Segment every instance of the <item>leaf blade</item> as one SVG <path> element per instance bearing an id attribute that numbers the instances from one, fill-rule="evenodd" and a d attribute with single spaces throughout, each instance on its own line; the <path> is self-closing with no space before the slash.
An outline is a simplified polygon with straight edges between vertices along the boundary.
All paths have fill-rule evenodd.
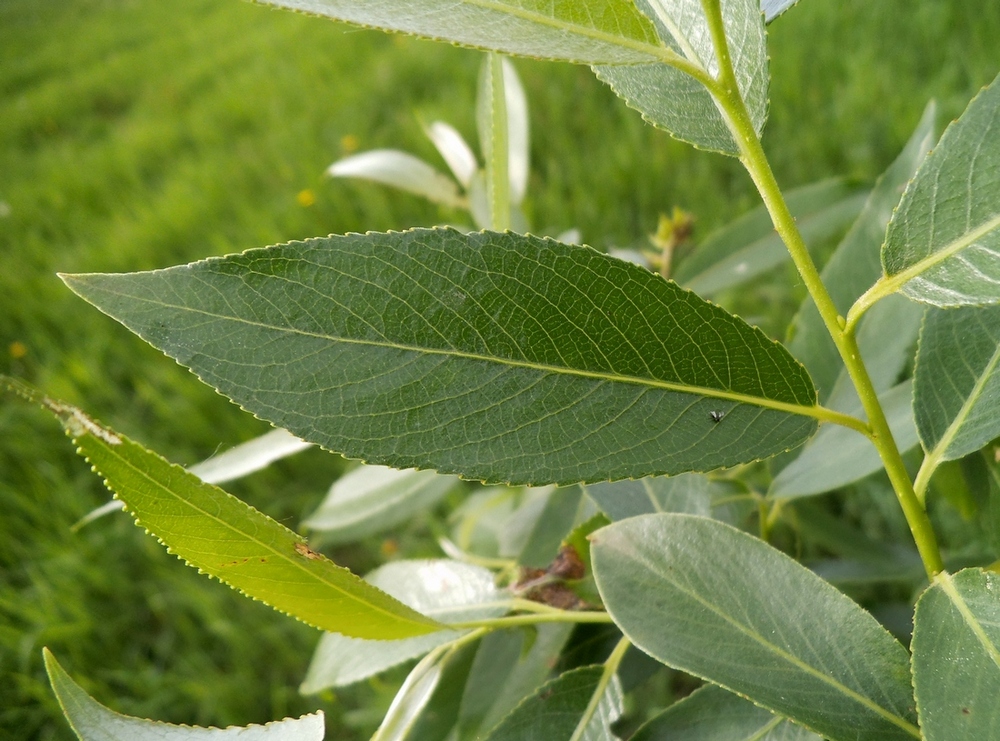
<path id="1" fill-rule="evenodd" d="M 1000 147 L 996 133 L 1000 130 L 1000 77 L 976 95 L 961 117 L 947 128 L 938 145 L 925 161 L 905 193 L 889 226 L 882 252 L 882 263 L 887 283 L 914 300 L 943 307 L 1000 303 L 1000 205 Z"/>
<path id="2" fill-rule="evenodd" d="M 914 620 L 913 653 L 914 684 L 921 724 L 928 741 L 942 741 L 961 738 L 996 739 L 1000 716 L 995 699 L 1000 689 L 1000 611 L 996 597 L 1000 584 L 997 574 L 978 569 L 968 569 L 953 575 L 942 573 L 918 601 Z"/>
<path id="3" fill-rule="evenodd" d="M 710 680 L 831 739 L 875 740 L 920 738 L 913 713 L 906 651 L 866 612 L 811 572 L 761 541 L 721 523 L 687 515 L 665 514 L 642 516 L 612 524 L 591 536 L 594 571 L 606 608 L 629 639 L 662 662 Z M 628 595 L 649 595 L 641 604 Z"/>
<path id="4" fill-rule="evenodd" d="M 401 468 L 425 468 L 504 483 L 570 483 L 714 468 L 774 454 L 804 441 L 815 430 L 815 396 L 807 374 L 784 349 L 741 320 L 642 269 L 591 250 L 526 236 L 439 229 L 326 238 L 273 247 L 149 273 L 63 276 L 74 291 L 183 364 L 245 408 L 306 439 L 355 458 Z M 721 411 L 725 418 L 714 424 L 711 411 Z"/>

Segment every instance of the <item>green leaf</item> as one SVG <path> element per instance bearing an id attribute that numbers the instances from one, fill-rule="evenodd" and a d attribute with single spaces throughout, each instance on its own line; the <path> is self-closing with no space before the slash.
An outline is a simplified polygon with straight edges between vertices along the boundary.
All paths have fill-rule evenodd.
<path id="1" fill-rule="evenodd" d="M 799 2 L 799 0 L 761 0 L 761 9 L 764 14 L 766 23 L 769 23 Z"/>
<path id="2" fill-rule="evenodd" d="M 0 377 L 0 383 L 48 409 L 58 417 L 78 449 L 139 524 L 188 564 L 248 595 L 315 627 L 356 637 L 387 639 L 421 635 L 441 628 L 439 623 L 416 612 L 308 548 L 297 534 L 217 487 L 203 482 L 195 475 L 92 420 L 79 409 L 45 397 L 18 382 Z"/>
<path id="3" fill-rule="evenodd" d="M 684 513 L 707 517 L 711 516 L 711 501 L 715 483 L 707 476 L 699 474 L 683 474 L 675 477 L 658 477 L 588 485 L 585 489 L 587 494 L 613 522 L 642 514 L 665 512 Z"/>
<path id="4" fill-rule="evenodd" d="M 1000 82 L 1000 77 L 975 97 L 962 116 L 947 128 L 938 145 L 927 158 L 907 190 L 888 228 L 881 256 L 887 287 L 899 290 L 911 299 L 939 306 L 981 305 L 1000 302 L 1000 124 Z"/>
<path id="5" fill-rule="evenodd" d="M 273 462 L 307 449 L 311 445 L 280 429 L 275 429 L 191 466 L 187 469 L 207 483 L 217 484 L 237 479 L 267 467 Z"/>
<path id="6" fill-rule="evenodd" d="M 598 63 L 627 64 L 649 61 L 660 56 L 661 46 L 649 21 L 627 0 L 430 0 L 386 0 L 379 2 L 357 2 L 353 0 L 264 0 L 269 4 L 320 15 L 350 23 L 412 34 L 505 53 L 592 64 Z"/>
<path id="7" fill-rule="evenodd" d="M 741 284 L 772 269 L 790 259 L 787 249 L 775 230 L 765 206 L 759 206 L 706 238 L 678 267 L 673 279 L 686 288 L 706 297 Z M 831 238 L 855 220 L 868 194 L 849 188 L 841 179 L 829 179 L 788 191 L 785 195 L 786 201 L 806 242 L 811 245 Z"/>
<path id="8" fill-rule="evenodd" d="M 846 316 L 853 303 L 879 278 L 881 271 L 879 256 L 886 229 L 902 192 L 934 144 L 934 125 L 937 107 L 932 101 L 926 108 L 918 124 L 902 152 L 876 183 L 860 215 L 820 273 L 840 314 Z M 808 369 L 819 391 L 819 399 L 825 403 L 844 367 L 838 351 L 812 300 L 807 298 L 793 321 L 789 349 Z M 897 380 L 894 376 L 880 391 L 885 390 Z M 878 340 L 883 343 L 887 335 L 882 335 Z"/>
<path id="9" fill-rule="evenodd" d="M 1000 693 L 1000 575 L 979 569 L 967 569 L 955 575 L 941 572 L 916 604 L 912 645 L 913 679 L 921 725 L 927 741 L 957 741 L 961 739 L 992 741 L 1000 738 L 1000 705 L 996 702 Z"/>
<path id="10" fill-rule="evenodd" d="M 859 480 L 883 468 L 883 462 L 871 441 L 859 433 L 846 427 L 830 425 L 825 427 L 803 448 L 802 453 L 776 476 L 769 490 L 769 496 L 785 499 L 813 495 L 836 489 Z M 911 403 L 912 385 L 910 381 L 905 381 L 878 396 L 900 451 L 905 452 L 916 446 L 918 441 Z M 860 417 L 860 401 L 856 410 Z"/>
<path id="11" fill-rule="evenodd" d="M 914 411 L 921 442 L 930 457 L 937 461 L 955 460 L 977 450 L 1000 434 L 1000 374 L 996 371 L 1000 358 L 1000 307 L 965 307 L 957 310 L 929 310 L 922 328 L 914 377 Z"/>
<path id="12" fill-rule="evenodd" d="M 592 536 L 592 557 L 597 582 L 609 614 L 635 645 L 664 663 L 719 684 L 834 741 L 884 741 L 919 737 L 912 708 L 907 652 L 873 618 L 850 599 L 787 556 L 756 539 L 721 522 L 689 515 L 661 514 L 636 517 L 609 525 Z"/>
<path id="13" fill-rule="evenodd" d="M 788 720 L 714 685 L 707 685 L 671 706 L 638 729 L 629 741 L 821 741 L 820 737 L 805 729 L 792 724 Z"/>
<path id="14" fill-rule="evenodd" d="M 645 120 L 698 147 L 735 156 L 739 154 L 739 147 L 707 89 L 698 80 L 677 68 L 661 62 L 640 63 L 625 65 L 599 65 L 594 67 L 595 73 L 632 107 L 639 111 Z M 758 0 L 728 0 L 722 3 L 724 25 L 738 85 L 756 131 L 760 135 L 766 122 L 768 101 L 768 77 L 765 27 Z M 713 77 L 718 77 L 719 67 L 708 24 L 700 0 L 637 0 L 636 5 L 652 20 L 663 43 L 697 68 Z"/>
<path id="15" fill-rule="evenodd" d="M 68 675 L 48 649 L 43 649 L 44 660 L 49 679 L 63 712 L 80 741 L 322 741 L 325 733 L 324 717 L 322 711 L 295 719 L 291 718 L 266 724 L 222 729 L 175 725 L 123 715 L 113 711 L 94 700 Z"/>
<path id="16" fill-rule="evenodd" d="M 492 728 L 520 702 L 545 682 L 570 636 L 573 626 L 566 624 L 541 624 L 530 634 L 526 631 L 499 631 L 490 634 L 481 641 L 466 684 L 458 720 L 458 741 L 469 741 L 482 738 L 484 733 Z"/>
<path id="17" fill-rule="evenodd" d="M 603 673 L 603 666 L 587 666 L 566 672 L 544 685 L 523 701 L 485 737 L 485 741 L 570 741 L 584 717 L 593 696 L 598 691 Z M 589 727 L 577 738 L 595 741 L 599 739 L 614 739 L 609 726 L 622 712 L 622 699 L 620 690 L 615 683 L 610 683 L 593 718 L 595 727 Z"/>
<path id="18" fill-rule="evenodd" d="M 446 646 L 440 646 L 422 659 L 412 670 L 398 691 L 383 720 L 370 741 L 403 741 L 408 738 L 412 738 L 412 730 L 417 726 L 422 713 L 435 694 L 451 654 L 450 649 Z"/>
<path id="19" fill-rule="evenodd" d="M 437 229 L 324 238 L 272 247 L 147 273 L 64 276 L 73 290 L 182 363 L 245 408 L 304 439 L 351 457 L 401 468 L 428 468 L 487 481 L 521 483 L 572 483 L 711 469 L 769 456 L 804 442 L 816 429 L 814 391 L 806 373 L 782 347 L 736 317 L 643 269 L 592 250 L 528 236 Z M 712 411 L 725 414 L 717 424 Z"/>
<path id="20" fill-rule="evenodd" d="M 517 556 L 518 564 L 529 567 L 543 568 L 549 565 L 555 557 L 563 540 L 571 531 L 580 511 L 583 492 L 579 486 L 553 488 L 544 498 L 544 504 L 537 518 L 531 523 Z"/>
<path id="21" fill-rule="evenodd" d="M 322 533 L 323 542 L 343 543 L 385 531 L 412 518 L 415 514 L 435 505 L 459 483 L 456 478 L 437 474 L 432 471 L 401 470 L 378 466 L 360 466 L 338 479 L 318 508 L 302 523 L 302 527 Z"/>
<path id="22" fill-rule="evenodd" d="M 387 564 L 366 575 L 366 581 L 408 606 L 445 624 L 497 617 L 507 612 L 506 594 L 495 587 L 493 574 L 486 569 L 450 560 L 400 561 Z M 305 694 L 316 693 L 328 687 L 346 686 L 378 674 L 392 667 L 425 654 L 438 646 L 456 640 L 468 631 L 443 630 L 425 635 L 395 640 L 366 640 L 327 632 L 320 640 L 300 689 Z"/>

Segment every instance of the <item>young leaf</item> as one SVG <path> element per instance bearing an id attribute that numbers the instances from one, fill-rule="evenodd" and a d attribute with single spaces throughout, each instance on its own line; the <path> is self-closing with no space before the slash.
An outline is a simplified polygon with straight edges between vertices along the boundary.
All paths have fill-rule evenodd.
<path id="1" fill-rule="evenodd" d="M 1000 374 L 996 371 L 1000 358 L 1000 307 L 965 307 L 957 310 L 928 310 L 921 333 L 914 378 L 914 411 L 921 441 L 930 458 L 938 462 L 957 459 L 977 450 L 1000 434 Z"/>
<path id="2" fill-rule="evenodd" d="M 881 275 L 879 256 L 887 225 L 903 191 L 934 144 L 936 106 L 932 101 L 925 109 L 921 119 L 901 153 L 877 181 L 860 215 L 825 266 L 821 275 L 840 314 L 846 316 L 851 306 Z M 830 335 L 812 300 L 807 298 L 793 321 L 789 349 L 808 369 L 819 391 L 819 399 L 826 403 L 843 368 L 843 363 Z M 879 392 L 896 382 L 895 377 Z"/>
<path id="3" fill-rule="evenodd" d="M 95 701 L 68 675 L 48 649 L 43 649 L 45 665 L 53 690 L 66 717 L 80 741 L 322 741 L 325 733 L 324 717 L 322 711 L 295 719 L 290 718 L 266 724 L 222 729 L 175 725 L 119 714 Z"/>
<path id="4" fill-rule="evenodd" d="M 445 646 L 441 646 L 423 658 L 412 670 L 398 691 L 371 741 L 404 741 L 412 738 L 412 730 L 416 726 L 423 711 L 433 697 L 438 686 L 449 658 L 450 650 Z"/>
<path id="5" fill-rule="evenodd" d="M 652 61 L 661 55 L 662 49 L 651 23 L 627 0 L 498 0 L 487 2 L 480 0 L 425 0 L 384 0 L 380 2 L 357 2 L 353 0 L 265 0 L 270 4 L 324 16 L 342 21 L 389 31 L 398 31 L 504 53 L 591 64 L 629 64 Z"/>
<path id="6" fill-rule="evenodd" d="M 789 259 L 789 252 L 775 230 L 765 207 L 759 206 L 706 238 L 678 267 L 673 277 L 678 283 L 702 296 L 708 296 L 738 285 L 766 272 Z M 868 194 L 851 189 L 840 179 L 829 179 L 789 191 L 785 195 L 787 203 L 805 240 L 810 244 L 828 239 L 849 225 L 857 216 Z"/>
<path id="7" fill-rule="evenodd" d="M 321 533 L 324 542 L 347 542 L 387 530 L 409 519 L 417 513 L 435 505 L 459 483 L 456 478 L 437 474 L 432 471 L 401 470 L 378 466 L 366 466 L 362 465 L 338 479 L 332 486 L 320 506 L 302 523 L 302 527 Z"/>
<path id="8" fill-rule="evenodd" d="M 639 111 L 645 120 L 698 147 L 736 156 L 740 150 L 725 120 L 704 85 L 676 67 L 662 62 L 640 63 L 625 65 L 600 65 L 594 67 L 595 73 L 632 107 Z M 767 115 L 768 72 L 765 27 L 758 0 L 728 0 L 722 3 L 725 32 L 739 88 L 758 135 L 763 129 Z M 637 0 L 636 5 L 652 20 L 663 43 L 698 69 L 714 78 L 719 75 L 719 67 L 710 30 L 700 0 Z"/>
<path id="9" fill-rule="evenodd" d="M 873 618 L 850 599 L 787 556 L 756 539 L 721 522 L 689 515 L 661 514 L 636 517 L 610 525 L 591 536 L 594 573 L 607 610 L 624 633 L 637 646 L 664 663 L 717 683 L 834 741 L 884 741 L 919 737 L 912 706 L 907 652 Z"/>
<path id="10" fill-rule="evenodd" d="M 684 474 L 673 477 L 657 477 L 589 485 L 584 488 L 587 493 L 613 522 L 642 514 L 669 512 L 693 514 L 706 517 L 710 516 L 713 481 L 707 476 L 700 474 Z"/>
<path id="11" fill-rule="evenodd" d="M 266 467 L 272 463 L 311 447 L 311 444 L 301 440 L 283 429 L 274 429 L 262 435 L 202 461 L 189 467 L 188 471 L 194 474 L 207 483 L 217 484 L 241 478 Z"/>
<path id="12" fill-rule="evenodd" d="M 566 672 L 542 686 L 531 696 L 524 700 L 485 737 L 485 741 L 571 741 L 599 687 L 603 672 L 603 666 L 587 666 Z M 606 739 L 610 741 L 616 737 L 611 734 L 610 726 L 622 713 L 622 698 L 620 688 L 612 681 L 602 695 L 599 706 L 593 717 L 594 727 L 587 726 L 576 739 L 591 741 Z"/>
<path id="13" fill-rule="evenodd" d="M 769 495 L 782 499 L 814 495 L 833 490 L 859 480 L 881 469 L 883 463 L 871 441 L 854 430 L 832 425 L 823 428 L 802 450 L 801 454 L 778 474 L 770 486 Z M 911 401 L 912 385 L 910 381 L 905 381 L 878 396 L 900 451 L 904 452 L 916 446 L 918 442 Z"/>
<path id="14" fill-rule="evenodd" d="M 938 145 L 928 157 L 907 189 L 889 226 L 882 252 L 885 287 L 899 290 L 912 299 L 939 306 L 981 305 L 1000 302 L 1000 120 L 1000 81 L 999 77 L 972 101 L 962 116 L 947 128 Z"/>
<path id="15" fill-rule="evenodd" d="M 707 685 L 674 704 L 639 728 L 629 741 L 821 741 L 819 736 L 715 685 Z"/>
<path id="16" fill-rule="evenodd" d="M 496 588 L 492 573 L 482 568 L 454 561 L 436 560 L 432 561 L 402 561 L 386 564 L 366 576 L 366 581 L 408 606 L 445 624 L 500 616 L 508 610 L 504 593 Z M 426 635 L 396 640 L 368 640 L 348 637 L 334 633 L 326 633 L 320 640 L 300 689 L 305 694 L 316 693 L 328 687 L 346 686 L 375 675 L 460 637 L 463 631 L 443 630 Z"/>
<path id="17" fill-rule="evenodd" d="M 920 722 L 927 741 L 955 741 L 959 739 L 993 740 L 1000 728 L 1000 705 L 996 701 L 1000 691 L 1000 575 L 980 569 L 967 569 L 955 575 L 941 572 L 917 603 L 912 644 L 913 678 Z"/>
<path id="18" fill-rule="evenodd" d="M 528 236 L 435 229 L 324 238 L 272 247 L 147 273 L 64 276 L 74 291 L 189 368 L 242 406 L 301 437 L 348 456 L 401 468 L 429 468 L 487 481 L 519 483 L 570 483 L 714 469 L 772 455 L 804 442 L 816 429 L 814 391 L 805 370 L 780 346 L 738 318 L 643 269 L 592 250 Z"/>
<path id="19" fill-rule="evenodd" d="M 191 473 L 92 420 L 77 408 L 50 399 L 8 378 L 5 385 L 46 408 L 59 418 L 81 455 L 85 457 L 140 525 L 165 544 L 171 552 L 191 565 L 250 596 L 315 627 L 356 637 L 385 639 L 421 635 L 441 628 L 440 624 L 416 612 L 308 548 L 297 534 L 214 485 L 207 484 Z"/>
<path id="20" fill-rule="evenodd" d="M 454 208 L 464 207 L 465 203 L 455 182 L 424 161 L 406 152 L 388 149 L 377 149 L 350 156 L 334 162 L 326 171 L 331 177 L 346 177 L 366 179 L 419 195 L 433 202 Z"/>

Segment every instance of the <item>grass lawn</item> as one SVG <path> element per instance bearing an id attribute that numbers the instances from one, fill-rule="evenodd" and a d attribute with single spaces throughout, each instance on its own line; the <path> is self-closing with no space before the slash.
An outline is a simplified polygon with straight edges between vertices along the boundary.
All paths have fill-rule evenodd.
<path id="1" fill-rule="evenodd" d="M 272 243 L 336 232 L 397 229 L 458 218 L 411 196 L 321 176 L 328 163 L 352 149 L 397 146 L 438 162 L 419 124 L 444 118 L 474 139 L 473 102 L 480 54 L 444 45 L 364 31 L 235 0 L 2 0 L 0 15 L 0 372 L 15 374 L 73 403 L 180 463 L 190 463 L 267 429 L 64 289 L 56 271 L 125 271 L 158 267 Z M 341 739 L 366 738 L 379 719 L 361 707 L 386 707 L 393 683 L 376 682 L 323 698 L 301 698 L 296 689 L 317 637 L 315 632 L 188 570 L 123 517 L 111 516 L 73 533 L 69 526 L 108 496 L 50 419 L 11 399 L 0 401 L 0 738 L 71 739 L 43 675 L 40 647 L 47 645 L 94 696 L 124 712 L 202 725 L 259 722 L 324 706 Z M 780 182 L 790 187 L 838 174 L 870 182 L 893 159 L 931 96 L 940 100 L 943 122 L 958 115 L 972 95 L 1000 71 L 1000 4 L 915 0 L 805 0 L 771 27 L 771 116 L 764 140 Z M 585 68 L 518 60 L 531 105 L 533 169 L 526 210 L 539 232 L 579 227 L 586 242 L 601 247 L 641 244 L 661 213 L 678 205 L 696 214 L 699 237 L 757 204 L 750 181 L 734 160 L 694 150 L 645 125 Z M 339 459 L 312 451 L 231 487 L 235 493 L 294 528 L 342 468 Z M 360 570 L 371 564 L 370 549 L 345 550 L 342 560 Z"/>

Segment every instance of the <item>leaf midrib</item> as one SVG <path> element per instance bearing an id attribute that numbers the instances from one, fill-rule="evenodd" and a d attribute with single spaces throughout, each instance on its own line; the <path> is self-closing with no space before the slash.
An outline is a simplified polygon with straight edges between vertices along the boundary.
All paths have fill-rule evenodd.
<path id="1" fill-rule="evenodd" d="M 436 355 L 458 359 L 504 365 L 558 375 L 564 375 L 607 382 L 629 384 L 686 394 L 721 399 L 814 418 L 825 421 L 830 419 L 829 411 L 818 405 L 807 406 L 724 390 L 633 376 L 566 367 L 467 352 L 453 349 L 428 348 L 389 341 L 381 341 L 340 337 L 324 333 L 314 332 L 295 327 L 274 325 L 235 316 L 229 316 L 191 307 L 171 304 L 139 296 L 138 300 L 166 309 L 197 314 L 218 320 L 235 322 L 270 331 L 289 333 L 330 342 L 382 348 L 428 355 Z M 133 300 L 137 297 L 101 287 L 108 293 Z"/>
<path id="2" fill-rule="evenodd" d="M 941 572 L 935 579 L 959 612 L 963 620 L 968 626 L 996 666 L 1000 670 L 1000 651 L 988 636 L 980 623 L 958 591 L 953 582 L 951 575 L 946 572 Z"/>
<path id="3" fill-rule="evenodd" d="M 240 529 L 229 522 L 209 512 L 178 495 L 173 493 L 157 480 L 125 458 L 106 443 L 96 443 L 115 457 L 123 464 L 149 482 L 155 488 L 165 492 L 172 498 L 248 540 L 279 557 L 297 570 L 305 574 L 313 580 L 318 581 L 330 587 L 352 602 L 362 604 L 399 622 L 405 621 L 420 626 L 433 627 L 436 622 L 422 623 L 399 615 L 375 604 L 364 601 L 322 575 L 314 573 L 306 567 L 304 562 L 300 562 L 300 557 L 293 558 L 290 553 L 286 553 Z M 193 476 L 201 486 L 209 486 L 183 468 L 167 462 L 168 465 L 189 476 Z M 301 542 L 291 530 L 289 534 L 295 542 Z M 126 499 L 116 492 L 117 496 L 127 505 Z M 129 441 L 124 444 L 139 445 Z"/>
<path id="4" fill-rule="evenodd" d="M 688 589 L 670 578 L 668 574 L 658 569 L 656 563 L 643 559 L 645 568 L 659 576 L 678 591 L 695 601 L 729 624 L 739 632 L 799 669 L 825 683 L 834 689 L 877 714 L 916 738 L 922 738 L 919 729 L 908 721 L 876 703 L 872 700 L 844 685 L 834 678 L 815 668 L 771 642 L 757 632 L 737 621 L 695 592 Z M 703 677 L 710 681 L 719 683 L 716 678 Z M 688 671 L 692 671 L 684 667 L 679 667 Z"/>

